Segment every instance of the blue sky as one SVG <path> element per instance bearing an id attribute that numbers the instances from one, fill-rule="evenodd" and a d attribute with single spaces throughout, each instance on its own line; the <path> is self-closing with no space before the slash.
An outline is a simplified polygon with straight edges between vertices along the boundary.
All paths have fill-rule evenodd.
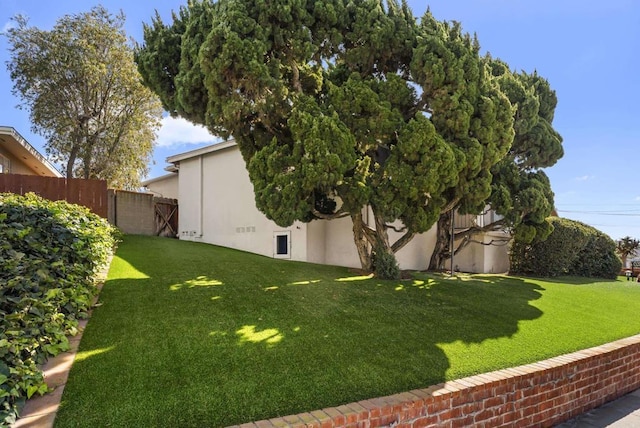
<path id="1" fill-rule="evenodd" d="M 565 155 L 554 167 L 545 170 L 550 177 L 559 215 L 590 224 L 617 239 L 627 235 L 640 239 L 640 58 L 638 48 L 640 44 L 640 3 L 636 0 L 609 0 L 604 2 L 589 0 L 440 0 L 436 1 L 408 0 L 416 16 L 421 16 L 428 5 L 437 19 L 461 21 L 464 30 L 478 35 L 482 49 L 507 62 L 513 70 L 536 71 L 549 80 L 559 99 L 554 125 L 564 138 Z M 46 3 L 36 0 L 2 0 L 0 11 L 0 28 L 6 28 L 12 15 L 23 14 L 29 17 L 29 23 L 42 29 L 50 29 L 61 15 L 88 11 L 97 1 L 61 0 Z M 216 141 L 201 128 L 194 128 L 184 121 L 166 119 L 160 133 L 149 177 L 164 175 L 165 157 Z M 14 108 L 20 101 L 11 94 L 12 83 L 4 65 L 9 58 L 6 39 L 0 36 L 0 95 L 2 102 L 0 125 L 15 127 L 34 147 L 44 153 L 43 138 L 31 132 L 28 112 Z M 112 14 L 122 10 L 127 17 L 126 30 L 128 35 L 138 41 L 142 40 L 142 22 L 149 22 L 156 9 L 166 19 L 187 0 L 134 1 L 111 0 L 101 2 Z"/>

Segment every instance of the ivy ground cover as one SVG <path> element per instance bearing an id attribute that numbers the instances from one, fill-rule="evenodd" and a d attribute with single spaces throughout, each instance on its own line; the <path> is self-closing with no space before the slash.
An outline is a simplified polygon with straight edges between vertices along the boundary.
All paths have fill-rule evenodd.
<path id="1" fill-rule="evenodd" d="M 386 281 L 356 275 L 345 268 L 277 260 L 204 244 L 149 237 L 126 237 L 119 247 L 101 296 L 83 337 L 64 395 L 55 427 L 88 426 L 223 426 L 322 408 L 436 384 L 441 381 L 531 362 L 640 333 L 640 283 L 621 280 L 604 282 L 570 277 L 552 281 L 489 275 L 446 277 L 417 272 L 412 280 Z"/>
<path id="2" fill-rule="evenodd" d="M 49 391 L 38 365 L 70 347 L 67 336 L 77 334 L 78 319 L 86 318 L 93 297 L 97 291 L 93 279 L 99 269 L 106 265 L 117 238 L 117 232 L 106 221 L 85 208 L 62 201 L 49 201 L 31 193 L 24 196 L 0 192 L 0 427 L 10 426 L 14 422 L 27 398 Z"/>

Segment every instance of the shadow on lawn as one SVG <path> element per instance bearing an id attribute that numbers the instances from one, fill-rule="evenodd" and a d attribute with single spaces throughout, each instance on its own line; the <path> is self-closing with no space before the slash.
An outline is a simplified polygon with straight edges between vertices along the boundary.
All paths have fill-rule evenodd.
<path id="1" fill-rule="evenodd" d="M 450 364 L 439 344 L 461 341 L 468 344 L 515 335 L 520 321 L 538 318 L 543 313 L 529 303 L 540 297 L 541 286 L 519 279 L 491 276 L 445 280 L 423 275 L 408 281 L 384 281 L 351 275 L 347 269 L 275 260 L 226 249 L 177 241 L 128 238 L 118 251 L 118 259 L 145 275 L 108 280 L 101 294 L 102 306 L 96 309 L 83 338 L 80 350 L 111 349 L 88 357 L 74 365 L 58 422 L 61 427 L 77 418 L 115 426 L 159 424 L 165 426 L 220 426 L 306 411 L 428 386 L 443 381 Z M 185 251 L 166 253 L 167 245 L 177 245 Z"/>
<path id="2" fill-rule="evenodd" d="M 597 278 L 584 277 L 572 276 L 561 276 L 557 277 L 533 277 L 530 279 L 546 282 L 562 284 L 571 285 L 588 285 L 598 283 L 615 283 L 619 281 L 626 281 L 626 278 L 622 277 L 618 277 L 617 279 Z M 630 283 L 633 281 L 627 281 Z"/>

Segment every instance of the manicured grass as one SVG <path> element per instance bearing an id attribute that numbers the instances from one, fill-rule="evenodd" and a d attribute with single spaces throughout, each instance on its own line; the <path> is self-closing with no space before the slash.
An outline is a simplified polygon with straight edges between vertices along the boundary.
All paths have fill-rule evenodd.
<path id="1" fill-rule="evenodd" d="M 459 276 L 453 279 L 420 273 L 411 281 L 384 281 L 358 276 L 347 269 L 277 260 L 207 245 L 166 239 L 129 236 L 120 246 L 100 298 L 102 305 L 96 308 L 85 332 L 64 395 L 55 426 L 164 426 L 179 427 L 223 426 L 322 408 L 427 386 L 451 379 L 534 361 L 640 333 L 640 283 L 623 281 L 598 282 L 573 278 L 550 281 L 490 275 Z"/>

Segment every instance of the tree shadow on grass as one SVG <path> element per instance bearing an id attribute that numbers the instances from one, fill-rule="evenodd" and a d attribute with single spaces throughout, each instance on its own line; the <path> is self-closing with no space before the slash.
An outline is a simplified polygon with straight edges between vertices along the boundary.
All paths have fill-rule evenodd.
<path id="1" fill-rule="evenodd" d="M 531 277 L 531 280 L 570 285 L 588 285 L 598 283 L 614 283 L 620 281 L 626 281 L 626 278 L 622 277 L 618 277 L 617 279 L 599 278 L 586 277 L 570 276 L 561 276 L 557 277 Z M 637 279 L 633 278 L 634 282 Z M 630 283 L 632 281 L 627 281 Z"/>
<path id="2" fill-rule="evenodd" d="M 529 303 L 539 298 L 542 287 L 528 281 L 502 277 L 438 279 L 424 275 L 409 281 L 387 281 L 355 276 L 344 268 L 280 261 L 208 245 L 158 239 L 128 237 L 121 246 L 101 296 L 102 305 L 95 310 L 80 346 L 81 353 L 103 348 L 110 351 L 89 356 L 74 364 L 56 426 L 72 426 L 78 420 L 99 425 L 222 426 L 312 410 L 433 385 L 445 380 L 451 362 L 440 345 L 460 341 L 468 345 L 515 335 L 519 322 L 540 317 L 541 311 Z"/>

